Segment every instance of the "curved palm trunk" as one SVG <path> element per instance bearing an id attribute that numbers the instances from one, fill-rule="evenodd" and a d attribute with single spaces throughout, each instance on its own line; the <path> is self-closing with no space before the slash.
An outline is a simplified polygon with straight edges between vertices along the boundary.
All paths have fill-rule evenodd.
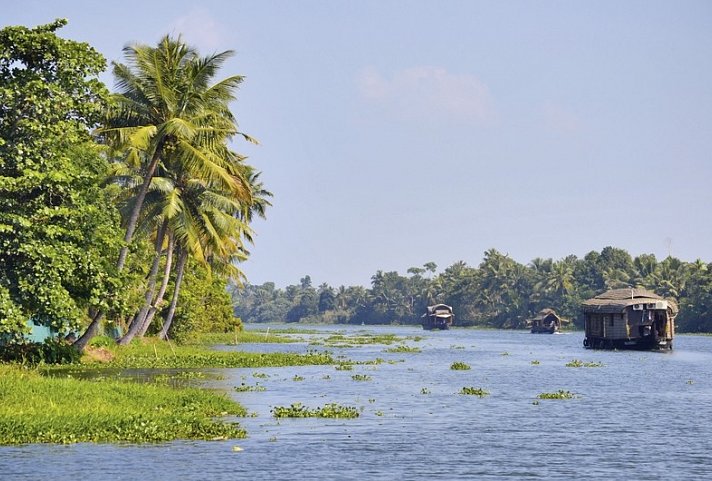
<path id="1" fill-rule="evenodd" d="M 156 243 L 156 251 L 149 277 L 148 285 L 146 291 L 144 304 L 139 312 L 134 318 L 127 333 L 119 340 L 118 345 L 125 345 L 131 342 L 141 328 L 148 312 L 155 294 L 157 277 L 160 264 L 162 246 L 167 226 L 167 220 L 162 223 L 157 234 Z"/>
<path id="2" fill-rule="evenodd" d="M 138 218 L 149 187 L 159 161 L 163 143 L 160 142 L 147 169 L 145 178 L 138 195 L 133 209 L 127 223 L 127 227 L 124 239 L 124 245 L 120 251 L 117 263 L 117 271 L 121 272 L 125 264 L 128 252 L 129 245 L 135 232 L 138 222 Z M 99 310 L 92 317 L 92 321 L 80 338 L 72 344 L 79 352 L 83 352 L 89 342 L 98 332 L 99 325 L 105 314 L 103 311 Z"/>
<path id="3" fill-rule="evenodd" d="M 186 250 L 182 249 L 180 252 L 179 259 L 176 268 L 176 277 L 173 295 L 167 315 L 161 330 L 158 338 L 166 340 L 168 331 L 169 331 L 174 316 L 184 272 L 188 254 Z"/>
<path id="4" fill-rule="evenodd" d="M 82 335 L 73 343 L 73 347 L 79 351 L 79 352 L 83 352 L 86 347 L 91 339 L 96 335 L 98 331 L 99 325 L 104 316 L 104 312 L 97 312 L 93 317 L 92 321 L 88 327 Z"/>
<path id="5" fill-rule="evenodd" d="M 149 310 L 138 334 L 139 337 L 143 337 L 148 329 L 156 313 L 163 302 L 165 293 L 169 282 L 172 265 L 174 244 L 173 236 L 169 233 L 169 239 L 162 282 L 158 292 Z"/>
<path id="6" fill-rule="evenodd" d="M 159 161 L 163 143 L 161 141 L 155 151 L 150 164 L 147 169 L 144 180 L 127 223 L 126 232 L 124 238 L 124 246 L 121 248 L 117 265 L 117 269 L 120 273 L 125 264 L 128 252 L 129 244 L 132 239 L 136 229 L 140 212 L 156 168 Z"/>

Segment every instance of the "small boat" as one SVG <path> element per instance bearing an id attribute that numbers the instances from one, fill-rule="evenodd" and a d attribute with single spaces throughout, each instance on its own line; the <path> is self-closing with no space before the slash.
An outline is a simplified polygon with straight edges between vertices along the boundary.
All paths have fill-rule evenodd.
<path id="1" fill-rule="evenodd" d="M 439 329 L 444 330 L 449 329 L 453 322 L 454 316 L 452 307 L 444 304 L 437 304 L 432 306 L 428 306 L 426 312 L 422 317 L 423 318 L 422 325 L 425 330 Z"/>

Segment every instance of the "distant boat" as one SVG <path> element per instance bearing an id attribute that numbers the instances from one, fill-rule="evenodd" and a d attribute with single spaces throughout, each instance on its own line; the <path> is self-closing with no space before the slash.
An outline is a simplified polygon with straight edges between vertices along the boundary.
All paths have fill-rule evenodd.
<path id="1" fill-rule="evenodd" d="M 437 304 L 432 306 L 428 306 L 426 312 L 422 317 L 423 318 L 422 325 L 425 330 L 439 329 L 444 330 L 449 329 L 453 322 L 454 316 L 452 307 L 444 304 Z"/>
<path id="2" fill-rule="evenodd" d="M 559 317 L 553 309 L 548 308 L 540 311 L 538 315 L 532 319 L 526 320 L 531 329 L 530 333 L 538 333 L 553 334 L 559 332 L 562 324 L 568 321 Z"/>

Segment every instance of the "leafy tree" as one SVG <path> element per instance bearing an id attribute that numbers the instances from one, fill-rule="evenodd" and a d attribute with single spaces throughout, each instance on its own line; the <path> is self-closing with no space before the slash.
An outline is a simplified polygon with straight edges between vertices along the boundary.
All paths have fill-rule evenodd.
<path id="1" fill-rule="evenodd" d="M 105 67 L 104 57 L 86 44 L 60 38 L 56 33 L 67 21 L 58 20 L 50 24 L 34 28 L 10 27 L 0 30 L 0 335 L 18 337 L 27 319 L 51 326 L 59 331 L 77 328 L 86 317 L 88 309 L 110 309 L 108 292 L 121 291 L 119 279 L 108 258 L 113 257 L 120 247 L 117 212 L 112 203 L 111 189 L 102 187 L 108 165 L 89 132 L 97 124 L 106 105 L 107 90 L 96 77 Z"/>

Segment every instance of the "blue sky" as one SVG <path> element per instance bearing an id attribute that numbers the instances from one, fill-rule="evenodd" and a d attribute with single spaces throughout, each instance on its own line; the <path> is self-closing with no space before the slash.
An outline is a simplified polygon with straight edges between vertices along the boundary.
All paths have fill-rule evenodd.
<path id="1" fill-rule="evenodd" d="M 485 250 L 494 247 L 524 264 L 536 257 L 581 256 L 609 245 L 626 249 L 633 255 L 645 253 L 711 262 L 712 228 L 712 2 L 706 1 L 349 1 L 51 1 L 4 2 L 0 25 L 38 25 L 62 16 L 70 20 L 61 35 L 90 43 L 110 60 L 121 60 L 121 48 L 132 41 L 153 44 L 166 33 L 179 34 L 205 54 L 230 49 L 237 54 L 224 68 L 224 75 L 241 74 L 246 78 L 233 109 L 242 130 L 260 139 L 261 145 L 234 144 L 259 170 L 275 197 L 267 221 L 255 222 L 256 244 L 243 268 L 252 283 L 274 281 L 281 287 L 309 274 L 315 283 L 368 285 L 376 269 L 401 271 L 433 260 L 442 269 L 459 260 L 478 266 Z M 114 85 L 108 72 L 102 79 Z"/>

